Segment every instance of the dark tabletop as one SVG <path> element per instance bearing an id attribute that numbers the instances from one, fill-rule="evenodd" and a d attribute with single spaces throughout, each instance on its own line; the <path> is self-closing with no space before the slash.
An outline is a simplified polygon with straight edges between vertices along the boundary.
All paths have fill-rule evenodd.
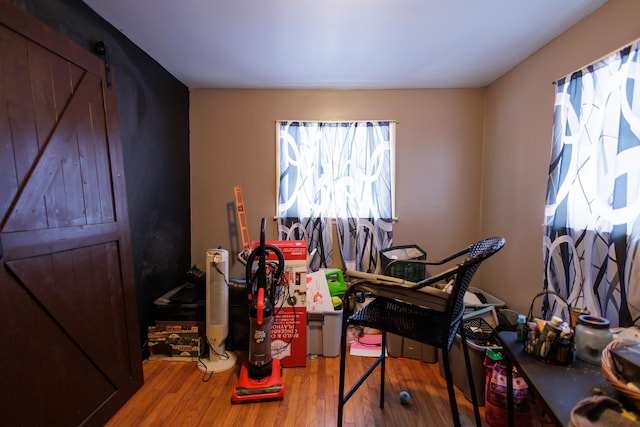
<path id="1" fill-rule="evenodd" d="M 498 335 L 505 354 L 526 380 L 528 384 L 544 402 L 550 414 L 556 423 L 565 426 L 569 424 L 571 411 L 578 402 L 585 398 L 593 396 L 595 390 L 607 395 L 617 396 L 617 392 L 603 376 L 600 365 L 591 365 L 574 356 L 574 360 L 568 366 L 554 365 L 540 361 L 525 353 L 523 343 L 517 341 L 517 336 L 515 332 L 507 331 L 500 331 Z"/>

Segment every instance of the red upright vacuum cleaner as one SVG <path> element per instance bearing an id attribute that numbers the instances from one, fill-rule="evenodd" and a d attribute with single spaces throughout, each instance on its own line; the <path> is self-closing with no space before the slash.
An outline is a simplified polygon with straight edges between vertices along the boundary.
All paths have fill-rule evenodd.
<path id="1" fill-rule="evenodd" d="M 271 348 L 271 328 L 274 318 L 274 301 L 276 290 L 284 269 L 284 256 L 277 246 L 265 244 L 266 226 L 266 219 L 263 217 L 261 226 L 260 245 L 249 254 L 246 264 L 246 280 L 250 302 L 250 336 L 248 360 L 244 361 L 241 366 L 238 383 L 233 389 L 231 401 L 235 403 L 242 403 L 279 400 L 284 398 L 284 387 L 281 380 L 282 367 L 278 359 L 272 357 Z M 274 252 L 278 259 L 277 266 L 267 274 L 267 265 L 266 260 L 268 251 Z M 257 256 L 258 267 L 254 274 L 253 266 Z"/>

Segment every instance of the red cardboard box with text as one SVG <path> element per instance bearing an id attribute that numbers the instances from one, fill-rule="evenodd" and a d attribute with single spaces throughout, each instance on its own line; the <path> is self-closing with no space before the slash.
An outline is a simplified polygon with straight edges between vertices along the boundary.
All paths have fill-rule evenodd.
<path id="1" fill-rule="evenodd" d="M 307 281 L 306 273 L 307 265 L 307 249 L 305 240 L 268 240 L 264 243 L 279 247 L 284 257 L 284 272 L 285 284 L 283 288 L 276 291 L 279 296 L 274 308 L 275 318 L 272 327 L 271 343 L 272 349 L 272 356 L 279 359 L 283 367 L 306 367 L 307 349 L 306 333 L 307 327 L 306 287 Z M 267 253 L 267 261 L 277 260 L 276 254 Z M 254 249 L 259 246 L 259 242 L 255 241 L 251 243 Z"/>
<path id="2" fill-rule="evenodd" d="M 285 306 L 280 309 L 276 308 L 276 315 L 272 328 L 271 339 L 272 357 L 279 359 L 283 367 L 305 367 L 307 355 L 307 338 L 306 334 L 307 326 L 306 309 L 298 307 Z"/>

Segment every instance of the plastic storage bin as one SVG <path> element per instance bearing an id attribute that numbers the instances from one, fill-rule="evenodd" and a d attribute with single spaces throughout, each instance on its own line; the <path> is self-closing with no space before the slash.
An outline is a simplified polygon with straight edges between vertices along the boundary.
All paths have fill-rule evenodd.
<path id="1" fill-rule="evenodd" d="M 394 357 L 401 357 L 421 360 L 427 363 L 436 363 L 438 359 L 437 349 L 433 346 L 426 344 L 391 333 L 387 333 L 387 351 L 389 356 Z"/>
<path id="2" fill-rule="evenodd" d="M 478 288 L 473 287 L 469 287 L 467 292 L 473 293 L 478 296 L 480 300 L 484 299 L 487 303 L 473 304 L 467 304 L 465 307 L 465 312 L 473 311 L 490 306 L 494 306 L 498 309 L 506 307 L 506 303 L 498 298 L 485 291 Z"/>
<path id="3" fill-rule="evenodd" d="M 409 263 L 396 265 L 391 268 L 389 272 L 385 273 L 387 265 L 394 260 L 426 260 L 427 253 L 416 245 L 406 245 L 404 246 L 396 246 L 381 250 L 380 253 L 382 273 L 390 276 L 399 278 L 410 281 L 418 281 L 426 278 L 426 267 L 422 264 L 415 264 Z"/>
<path id="4" fill-rule="evenodd" d="M 487 337 L 491 334 L 491 327 L 480 319 L 474 319 L 465 321 L 465 333 L 467 336 L 467 343 L 475 391 L 479 406 L 484 406 L 485 400 L 485 373 L 484 362 L 486 351 L 490 348 L 497 350 L 503 349 L 496 344 L 474 338 L 480 335 Z M 449 353 L 449 359 L 454 385 L 462 391 L 466 399 L 471 401 L 471 390 L 467 376 L 463 349 L 460 335 L 457 334 Z M 439 367 L 440 375 L 445 378 L 442 351 L 438 349 Z M 483 331 L 479 333 L 472 333 L 479 328 Z"/>
<path id="5" fill-rule="evenodd" d="M 388 354 L 392 357 L 402 357 L 421 360 L 428 363 L 434 363 L 438 362 L 440 355 L 435 347 L 425 344 L 390 333 L 387 336 L 387 348 Z M 505 302 L 492 295 L 487 292 L 470 286 L 469 291 L 477 295 L 480 294 L 486 303 L 466 305 L 466 312 L 476 311 L 488 307 L 493 306 L 499 309 L 505 307 Z M 464 367 L 464 361 L 463 354 L 460 352 L 462 363 Z"/>
<path id="6" fill-rule="evenodd" d="M 343 310 L 326 311 L 317 313 L 307 313 L 307 355 L 320 355 L 326 357 L 337 357 L 340 353 L 340 345 L 343 311 Z"/>

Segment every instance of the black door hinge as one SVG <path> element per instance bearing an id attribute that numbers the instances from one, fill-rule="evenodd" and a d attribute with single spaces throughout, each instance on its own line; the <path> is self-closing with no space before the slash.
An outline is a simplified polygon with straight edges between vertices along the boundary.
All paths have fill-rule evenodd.
<path id="1" fill-rule="evenodd" d="M 103 41 L 96 42 L 94 47 L 97 54 L 102 57 L 105 64 L 105 68 L 107 88 L 111 89 L 112 84 L 111 75 L 111 71 L 109 55 L 106 45 Z"/>

